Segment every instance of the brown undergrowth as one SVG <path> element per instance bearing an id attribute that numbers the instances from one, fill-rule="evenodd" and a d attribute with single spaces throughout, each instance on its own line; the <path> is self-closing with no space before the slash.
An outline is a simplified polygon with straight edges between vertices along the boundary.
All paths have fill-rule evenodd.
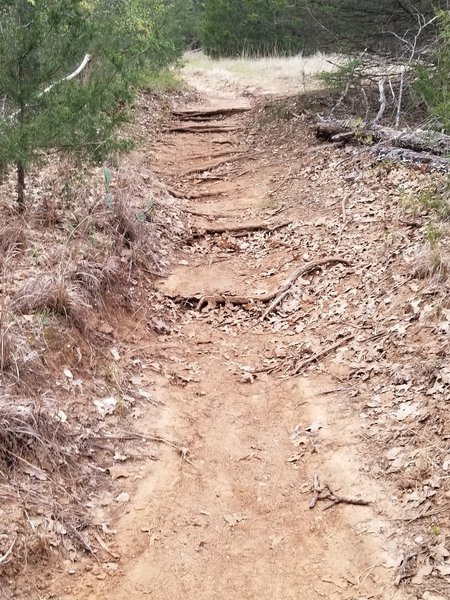
<path id="1" fill-rule="evenodd" d="M 0 307 L 0 570 L 13 574 L 36 561 L 53 560 L 60 554 L 71 557 L 79 551 L 93 553 L 105 552 L 106 543 L 99 539 L 108 535 L 107 526 L 95 520 L 99 503 L 85 501 L 115 487 L 106 469 L 121 442 L 105 447 L 99 440 L 116 424 L 114 411 L 127 421 L 136 396 L 126 365 L 117 364 L 118 347 L 128 348 L 126 324 L 138 312 L 143 329 L 153 330 L 152 319 L 169 321 L 165 302 L 154 289 L 153 280 L 168 269 L 172 249 L 185 236 L 186 222 L 177 204 L 147 164 L 153 136 L 157 136 L 169 100 L 145 94 L 138 100 L 129 132 L 137 142 L 136 149 L 101 168 L 89 168 L 56 156 L 47 167 L 30 172 L 25 215 L 18 217 L 14 205 L 14 173 L 0 184 Z M 104 399 L 114 400 L 107 427 L 102 424 Z"/>

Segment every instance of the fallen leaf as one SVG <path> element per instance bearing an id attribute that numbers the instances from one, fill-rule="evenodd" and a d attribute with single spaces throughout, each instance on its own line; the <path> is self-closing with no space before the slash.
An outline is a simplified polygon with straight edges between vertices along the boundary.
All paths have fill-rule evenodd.
<path id="1" fill-rule="evenodd" d="M 110 351 L 114 359 L 114 360 L 119 361 L 121 357 L 120 356 L 119 352 L 116 347 L 114 347 L 110 349 Z"/>
<path id="2" fill-rule="evenodd" d="M 115 499 L 116 502 L 120 504 L 124 504 L 128 502 L 130 498 L 129 494 L 125 492 L 120 493 Z"/>
<path id="3" fill-rule="evenodd" d="M 113 480 L 115 480 L 121 478 L 128 478 L 130 474 L 129 473 L 128 467 L 124 465 L 113 465 L 108 468 L 108 470 Z"/>
<path id="4" fill-rule="evenodd" d="M 107 415 L 113 414 L 117 406 L 117 401 L 114 397 L 110 397 L 103 400 L 94 400 L 93 402 L 96 407 L 99 414 L 103 417 Z"/>

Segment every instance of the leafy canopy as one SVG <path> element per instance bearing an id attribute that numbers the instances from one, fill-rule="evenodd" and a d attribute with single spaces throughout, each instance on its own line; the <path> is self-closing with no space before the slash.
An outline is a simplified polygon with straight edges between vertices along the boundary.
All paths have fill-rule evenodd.
<path id="1" fill-rule="evenodd" d="M 99 160 L 120 144 L 115 135 L 116 128 L 127 119 L 127 106 L 144 73 L 161 68 L 176 57 L 176 48 L 167 35 L 167 6 L 160 0 L 32 0 L 3 0 L 0 6 L 0 140 L 0 167 L 18 163 L 23 167 L 42 158 L 47 151 L 61 148 Z M 89 64 L 74 79 L 66 80 L 81 64 L 87 53 L 91 56 Z"/>

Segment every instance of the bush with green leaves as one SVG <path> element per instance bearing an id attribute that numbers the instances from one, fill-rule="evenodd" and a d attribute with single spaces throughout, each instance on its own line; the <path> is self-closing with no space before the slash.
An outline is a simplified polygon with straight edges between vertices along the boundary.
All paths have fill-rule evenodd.
<path id="1" fill-rule="evenodd" d="M 201 39 L 206 52 L 214 57 L 221 56 L 234 56 L 242 54 L 257 55 L 264 55 L 273 53 L 284 54 L 291 54 L 297 52 L 301 46 L 301 41 L 298 36 L 301 16 L 295 5 L 288 0 L 205 0 L 203 10 L 201 33 Z"/>
<path id="2" fill-rule="evenodd" d="M 430 114 L 435 120 L 435 125 L 438 128 L 450 133 L 450 11 L 444 11 L 439 13 L 439 36 L 435 48 L 431 54 L 425 57 L 426 61 L 424 60 L 417 70 L 417 75 L 416 88 L 425 102 Z"/>
<path id="3" fill-rule="evenodd" d="M 23 209 L 25 202 L 25 176 L 28 165 L 42 161 L 51 153 L 60 150 L 100 161 L 113 150 L 127 144 L 116 135 L 118 127 L 128 118 L 128 106 L 143 75 L 165 66 L 176 57 L 176 49 L 171 39 L 167 22 L 168 7 L 162 0 L 36 0 L 4 0 L 0 5 L 0 170 L 14 164 L 17 169 L 17 196 L 19 208 Z"/>

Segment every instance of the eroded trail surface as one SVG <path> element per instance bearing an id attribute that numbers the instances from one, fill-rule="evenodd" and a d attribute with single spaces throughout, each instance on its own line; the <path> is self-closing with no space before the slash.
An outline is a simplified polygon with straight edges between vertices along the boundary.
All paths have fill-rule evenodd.
<path id="1" fill-rule="evenodd" d="M 195 297 L 183 304 L 178 298 L 239 294 L 250 297 L 276 290 L 300 265 L 326 257 L 311 248 L 290 248 L 291 226 L 284 223 L 321 216 L 306 195 L 290 207 L 273 201 L 274 191 L 292 166 L 270 148 L 254 148 L 248 134 L 249 114 L 233 110 L 249 108 L 248 100 L 233 93 L 202 94 L 199 100 L 181 106 L 157 152 L 157 167 L 180 195 L 190 196 L 183 202 L 193 219 L 198 236 L 184 248 L 170 277 L 159 284 L 162 291 L 180 303 L 180 333 L 164 349 L 173 366 L 170 380 L 162 378 L 153 392 L 167 405 L 157 417 L 143 424 L 186 447 L 186 457 L 166 446 L 159 461 L 146 466 L 145 475 L 132 490 L 126 512 L 113 526 L 117 531 L 115 552 L 121 556 L 119 571 L 100 579 L 96 570 L 66 588 L 64 598 L 192 600 L 210 599 L 269 600 L 302 599 L 396 599 L 407 597 L 395 583 L 398 548 L 386 515 L 393 514 L 389 492 L 369 474 L 358 411 L 353 405 L 337 363 L 304 376 L 284 377 L 280 371 L 256 370 L 270 347 L 273 357 L 293 334 L 278 317 L 261 324 L 261 309 L 221 306 L 205 301 L 203 311 L 197 311 Z M 348 264 L 331 264 L 315 271 L 301 281 L 326 281 L 329 271 L 336 277 L 349 277 Z M 206 228 L 246 224 L 270 226 L 276 230 L 204 235 Z M 318 308 L 307 302 L 299 317 Z M 348 501 L 330 506 L 334 497 Z"/>

